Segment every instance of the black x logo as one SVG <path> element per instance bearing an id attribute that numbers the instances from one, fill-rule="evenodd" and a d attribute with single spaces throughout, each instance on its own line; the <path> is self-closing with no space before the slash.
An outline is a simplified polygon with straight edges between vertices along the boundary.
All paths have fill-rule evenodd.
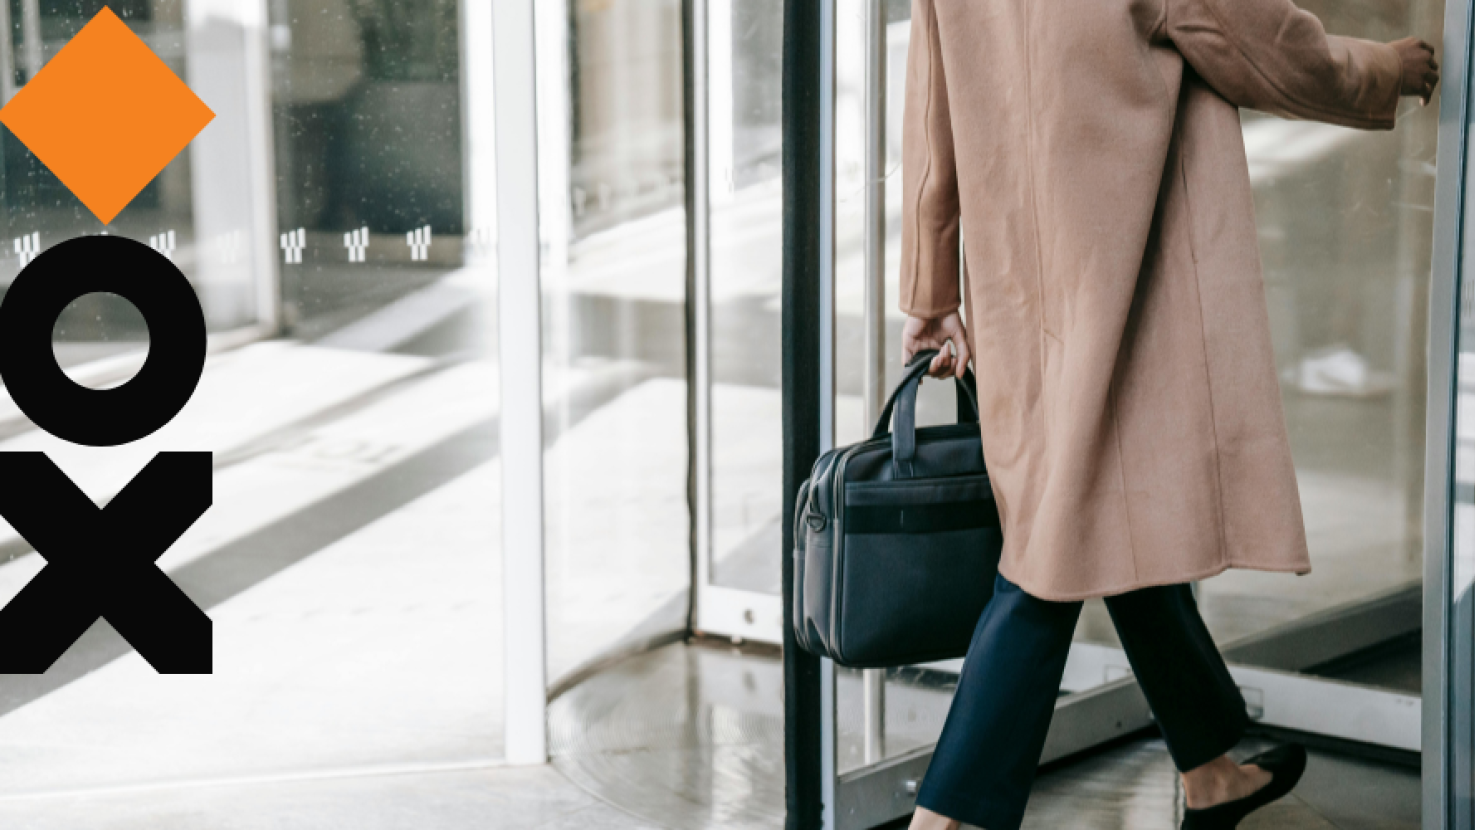
<path id="1" fill-rule="evenodd" d="M 212 663 L 212 621 L 154 563 L 213 502 L 210 452 L 163 452 L 156 455 L 105 508 L 98 508 L 43 452 L 0 452 L 0 513 L 48 563 L 0 613 L 0 630 L 7 633 L 0 647 L 0 673 L 44 673 L 100 616 L 105 619 L 160 673 L 211 673 Z"/>

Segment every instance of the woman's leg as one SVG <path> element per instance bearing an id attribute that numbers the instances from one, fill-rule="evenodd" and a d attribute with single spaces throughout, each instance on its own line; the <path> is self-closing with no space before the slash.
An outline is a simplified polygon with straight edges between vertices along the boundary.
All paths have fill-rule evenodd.
<path id="1" fill-rule="evenodd" d="M 995 582 L 995 593 L 977 624 L 948 716 L 920 791 L 912 828 L 947 828 L 960 821 L 990 830 L 1018 830 L 1043 748 L 1081 603 L 1055 603 L 1033 598 L 1001 576 Z"/>
<path id="2" fill-rule="evenodd" d="M 1153 711 L 1176 767 L 1182 772 L 1189 806 L 1197 809 L 1244 797 L 1268 783 L 1271 775 L 1257 767 L 1236 765 L 1224 754 L 1239 742 L 1249 721 L 1245 703 L 1201 617 L 1191 590 L 1187 584 L 1146 588 L 1105 600 L 1137 680 Z"/>

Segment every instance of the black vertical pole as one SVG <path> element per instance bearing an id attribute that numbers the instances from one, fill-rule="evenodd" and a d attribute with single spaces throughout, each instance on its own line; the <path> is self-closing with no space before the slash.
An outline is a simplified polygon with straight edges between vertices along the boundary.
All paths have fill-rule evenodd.
<path id="1" fill-rule="evenodd" d="M 820 49 L 821 31 L 820 4 L 814 0 L 785 0 L 783 28 L 782 131 L 783 236 L 782 323 L 783 491 L 784 496 L 782 570 L 787 830 L 818 830 L 821 826 L 820 659 L 797 648 L 792 627 L 794 585 L 793 548 L 794 504 L 797 492 L 819 453 L 820 368 L 819 281 L 820 251 Z"/>
<path id="2" fill-rule="evenodd" d="M 697 517 L 700 507 L 698 501 L 696 461 L 698 454 L 697 397 L 705 392 L 698 388 L 696 338 L 697 212 L 707 207 L 697 203 L 696 128 L 695 72 L 706 72 L 706 67 L 696 65 L 693 40 L 695 34 L 693 0 L 682 0 L 683 59 L 684 203 L 686 223 L 686 265 L 684 310 L 685 360 L 688 459 L 686 488 L 689 520 L 688 525 L 689 577 L 686 630 L 689 635 L 696 629 L 696 608 L 699 546 Z"/>

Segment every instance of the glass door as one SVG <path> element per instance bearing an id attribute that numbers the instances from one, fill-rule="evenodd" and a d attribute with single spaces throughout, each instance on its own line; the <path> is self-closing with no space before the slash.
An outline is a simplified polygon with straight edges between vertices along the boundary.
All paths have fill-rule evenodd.
<path id="1" fill-rule="evenodd" d="M 1447 366 L 1430 361 L 1430 316 L 1452 275 L 1434 267 L 1435 190 L 1458 170 L 1440 152 L 1439 113 L 1452 107 L 1437 96 L 1427 109 L 1405 98 L 1393 132 L 1365 132 L 1243 111 L 1242 119 L 1277 366 L 1314 567 L 1305 578 L 1235 570 L 1197 585 L 1200 606 L 1260 730 L 1289 730 L 1412 761 L 1421 750 L 1425 550 L 1442 557 L 1425 539 L 1425 451 L 1431 390 L 1447 379 Z M 898 371 L 900 318 L 894 310 L 897 274 L 900 106 L 907 43 L 909 3 L 886 0 L 833 0 L 822 5 L 821 60 L 816 86 L 820 109 L 821 297 L 818 320 L 825 401 L 820 433 L 843 445 L 863 435 L 872 398 Z M 956 662 L 861 674 L 822 665 L 823 777 L 828 827 L 866 827 L 907 813 L 951 699 Z M 1083 612 L 1043 760 L 1062 758 L 1151 725 L 1151 717 L 1099 600 Z M 1388 41 L 1412 34 L 1436 44 L 1444 42 L 1444 0 L 1412 0 L 1382 5 L 1374 15 L 1315 0 L 1301 4 L 1336 34 Z M 953 416 L 947 388 L 935 383 L 919 405 L 921 421 L 941 422 Z M 1464 46 L 1464 4 L 1450 3 L 1457 39 Z"/>
<path id="2" fill-rule="evenodd" d="M 693 431 L 696 606 L 694 626 L 700 632 L 769 643 L 781 641 L 780 583 L 782 448 L 780 329 L 782 194 L 779 163 L 783 0 L 692 0 L 693 194 L 692 376 L 696 388 Z"/>
<path id="3" fill-rule="evenodd" d="M 834 445 L 852 444 L 870 434 L 883 401 L 900 375 L 902 314 L 897 306 L 901 226 L 901 158 L 902 108 L 911 25 L 909 0 L 838 0 L 824 5 L 822 34 L 832 48 L 821 51 L 821 101 L 830 92 L 821 127 L 821 170 L 834 173 L 820 200 L 830 206 L 820 233 L 830 233 L 820 253 L 834 252 L 821 287 L 820 330 L 832 324 L 833 337 L 821 336 L 822 374 L 829 370 L 828 410 Z M 822 737 L 827 828 L 867 828 L 909 813 L 949 707 L 961 660 L 880 670 L 854 671 L 822 661 L 821 716 L 829 728 Z M 1114 666 L 1109 670 L 1074 652 L 1068 694 L 1058 706 L 1045 760 L 1058 759 L 1146 727 L 1151 720 L 1135 684 Z M 941 424 L 957 418 L 950 384 L 924 384 L 918 399 L 918 423 Z"/>
<path id="4" fill-rule="evenodd" d="M 128 791 L 150 791 L 146 806 L 110 808 L 107 823 L 156 826 L 186 811 L 198 827 L 251 821 L 229 809 L 228 785 L 501 763 L 504 746 L 501 583 L 498 361 L 484 327 L 498 309 L 496 273 L 473 260 L 466 225 L 487 195 L 475 186 L 469 212 L 461 204 L 463 102 L 487 99 L 462 73 L 461 39 L 485 56 L 491 31 L 463 25 L 455 0 L 427 3 L 419 15 L 397 15 L 389 4 L 335 4 L 338 14 L 306 14 L 297 3 L 132 0 L 105 5 L 215 112 L 215 119 L 107 226 L 96 219 L 9 131 L 0 131 L 4 197 L 0 288 L 7 289 L 31 256 L 79 235 L 105 233 L 149 244 L 176 264 L 194 287 L 209 327 L 211 348 L 198 389 L 173 421 L 146 439 L 114 447 L 79 447 L 41 430 L 3 396 L 3 452 L 45 452 L 94 501 L 106 505 L 158 451 L 212 453 L 211 506 L 159 559 L 158 565 L 213 621 L 213 675 L 160 675 L 107 619 L 99 619 L 46 673 L 0 675 L 0 736 L 28 752 L 6 758 L 0 795 L 17 825 L 56 811 L 57 798 L 72 807 Z M 54 328 L 54 354 L 80 383 L 113 387 L 137 373 L 150 340 L 139 310 L 114 294 L 88 294 L 64 312 Z M 22 0 L 0 4 L 0 93 L 9 94 L 71 45 L 105 4 Z M 9 603 L 47 563 L 9 523 L 0 526 L 0 604 Z M 432 201 L 406 194 L 406 170 L 435 175 L 426 186 L 458 195 Z M 90 137 L 112 153 L 135 138 L 105 131 Z M 298 803 L 292 819 L 307 825 L 330 823 L 323 814 Z M 483 147 L 491 136 L 467 124 L 469 143 Z M 204 786 L 220 796 L 180 806 Z M 148 95 L 149 88 L 119 82 L 122 95 Z"/>
<path id="5" fill-rule="evenodd" d="M 1419 752 L 1423 638 L 1425 454 L 1427 405 L 1445 367 L 1429 363 L 1431 301 L 1451 274 L 1433 269 L 1436 186 L 1458 172 L 1439 156 L 1438 114 L 1454 78 L 1449 77 L 1429 107 L 1404 97 L 1392 132 L 1361 131 L 1243 111 L 1242 126 L 1254 198 L 1271 333 L 1311 555 L 1312 572 L 1299 578 L 1235 569 L 1198 585 L 1199 606 L 1259 722 L 1413 754 Z M 1411 34 L 1436 44 L 1444 40 L 1445 3 L 1440 0 L 1406 0 L 1381 6 L 1377 14 L 1355 13 L 1343 3 L 1301 2 L 1335 33 L 1386 42 Z M 1082 618 L 1074 667 L 1089 675 L 1125 667 L 1104 607 L 1091 602 Z"/>

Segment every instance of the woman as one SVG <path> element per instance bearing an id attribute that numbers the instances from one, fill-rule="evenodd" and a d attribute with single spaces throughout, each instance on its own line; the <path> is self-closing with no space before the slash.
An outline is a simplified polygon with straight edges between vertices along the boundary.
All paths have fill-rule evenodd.
<path id="1" fill-rule="evenodd" d="M 1238 106 L 1358 128 L 1391 129 L 1400 94 L 1429 100 L 1439 76 L 1431 47 L 1413 37 L 1387 44 L 1327 35 L 1318 20 L 1285 0 L 914 0 L 905 110 L 901 298 L 905 355 L 942 347 L 929 372 L 943 378 L 976 359 L 984 451 L 1006 535 L 995 597 L 978 624 L 952 707 L 922 788 L 912 828 L 1019 827 L 1083 598 L 1103 597 L 1181 776 L 1188 803 L 1183 828 L 1233 828 L 1244 815 L 1290 791 L 1304 768 L 1305 750 L 1288 744 L 1238 766 L 1226 757 L 1246 727 L 1245 705 L 1202 622 L 1187 584 L 1235 567 L 1303 574 L 1311 568 L 1272 353 Z M 959 289 L 960 232 L 967 266 Z"/>

